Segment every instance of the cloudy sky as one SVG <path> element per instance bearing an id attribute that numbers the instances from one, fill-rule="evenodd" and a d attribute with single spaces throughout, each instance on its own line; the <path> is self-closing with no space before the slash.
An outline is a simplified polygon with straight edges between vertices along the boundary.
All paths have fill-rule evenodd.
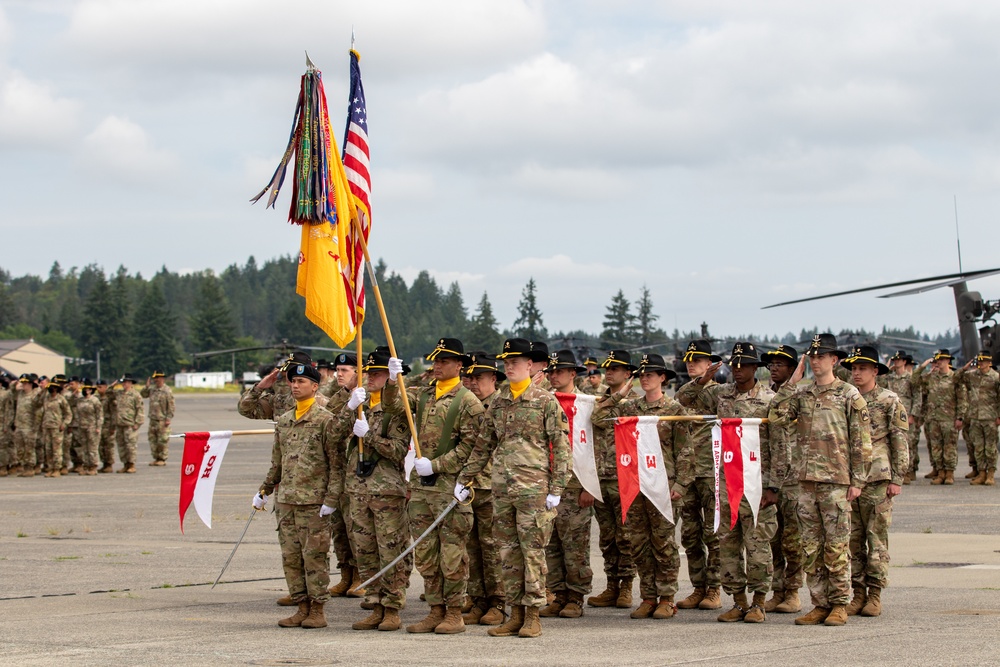
<path id="1" fill-rule="evenodd" d="M 797 0 L 651 2 L 410 0 L 87 0 L 0 0 L 0 143 L 2 267 L 16 275 L 96 262 L 111 271 L 120 264 L 148 276 L 159 268 L 199 270 L 297 252 L 298 233 L 286 223 L 287 193 L 274 211 L 247 202 L 270 178 L 286 142 L 306 49 L 324 75 L 335 127 L 341 129 L 346 105 L 350 34 L 355 29 L 369 108 L 374 213 L 372 251 L 408 279 L 427 268 L 444 284 L 458 279 L 470 309 L 487 290 L 502 325 L 512 324 L 521 287 L 533 275 L 548 328 L 599 330 L 605 307 L 619 287 L 633 300 L 647 283 L 664 328 L 691 329 L 706 320 L 715 334 L 778 333 L 809 327 L 907 326 L 938 332 L 956 326 L 950 290 L 885 301 L 866 294 L 762 312 L 763 305 L 803 296 L 957 270 L 954 199 L 957 195 L 965 269 L 999 267 L 1000 145 L 1000 4 L 977 0 L 808 3 Z M 1000 278 L 972 283 L 988 298 L 1000 298 Z"/>

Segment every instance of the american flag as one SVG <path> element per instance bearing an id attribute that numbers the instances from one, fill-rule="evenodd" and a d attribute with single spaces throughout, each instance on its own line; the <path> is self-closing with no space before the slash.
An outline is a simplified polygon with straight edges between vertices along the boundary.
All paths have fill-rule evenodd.
<path id="1" fill-rule="evenodd" d="M 359 55 L 353 48 L 350 52 L 350 92 L 348 113 L 342 157 L 352 197 L 357 210 L 357 216 L 363 231 L 365 244 L 370 237 L 371 209 L 370 203 L 371 187 L 367 116 L 365 98 L 359 64 Z M 353 293 L 353 301 L 349 299 L 353 320 L 357 326 L 363 321 L 365 305 L 364 282 L 364 254 L 356 229 L 352 226 L 347 236 L 348 260 L 344 265 L 345 277 L 349 293 Z"/>

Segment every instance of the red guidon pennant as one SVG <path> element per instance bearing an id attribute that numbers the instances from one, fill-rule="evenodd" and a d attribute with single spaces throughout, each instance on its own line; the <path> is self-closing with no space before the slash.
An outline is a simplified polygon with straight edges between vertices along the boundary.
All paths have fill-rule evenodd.
<path id="1" fill-rule="evenodd" d="M 184 517 L 193 500 L 197 514 L 207 526 L 211 529 L 212 505 L 215 485 L 232 431 L 202 432 L 186 433 L 181 468 L 179 504 L 180 528 L 184 533 Z"/>

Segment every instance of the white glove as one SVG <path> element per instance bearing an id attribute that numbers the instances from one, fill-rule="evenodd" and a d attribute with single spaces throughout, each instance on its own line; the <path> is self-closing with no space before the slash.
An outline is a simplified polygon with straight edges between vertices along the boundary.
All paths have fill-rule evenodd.
<path id="1" fill-rule="evenodd" d="M 557 508 L 561 501 L 561 497 L 557 495 L 548 494 L 545 501 L 546 507 L 549 511 L 550 510 Z"/>
<path id="2" fill-rule="evenodd" d="M 349 409 L 354 410 L 358 408 L 366 400 L 367 396 L 364 387 L 357 387 L 352 391 L 349 399 L 347 405 Z"/>
<path id="3" fill-rule="evenodd" d="M 462 484 L 458 483 L 455 485 L 454 496 L 459 502 L 464 502 L 468 498 L 470 494 L 470 490 Z"/>
<path id="4" fill-rule="evenodd" d="M 321 507 L 321 508 L 319 513 L 320 517 L 326 517 L 332 514 L 336 511 L 336 508 L 330 507 L 324 504 Z"/>
<path id="5" fill-rule="evenodd" d="M 267 497 L 258 492 L 254 497 L 252 501 L 253 507 L 257 510 L 262 510 L 267 502 Z"/>
<path id="6" fill-rule="evenodd" d="M 402 373 L 403 369 L 402 360 L 394 357 L 391 357 L 388 362 L 387 367 L 388 365 L 389 379 L 394 382 L 397 376 Z"/>
<path id="7" fill-rule="evenodd" d="M 370 428 L 366 418 L 362 417 L 355 420 L 353 430 L 354 435 L 360 438 L 364 438 L 370 430 Z"/>
<path id="8" fill-rule="evenodd" d="M 421 477 L 433 475 L 434 474 L 431 460 L 424 457 L 414 459 L 414 468 Z"/>

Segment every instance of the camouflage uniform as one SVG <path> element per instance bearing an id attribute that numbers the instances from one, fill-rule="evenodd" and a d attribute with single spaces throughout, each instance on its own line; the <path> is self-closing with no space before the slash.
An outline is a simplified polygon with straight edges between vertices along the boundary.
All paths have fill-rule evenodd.
<path id="1" fill-rule="evenodd" d="M 173 419 L 175 412 L 175 403 L 171 389 L 165 385 L 161 388 L 155 385 L 144 386 L 140 393 L 141 397 L 149 399 L 149 423 L 147 433 L 151 454 L 154 461 L 166 461 L 168 456 L 170 429 L 166 422 Z"/>
<path id="2" fill-rule="evenodd" d="M 50 393 L 46 391 L 41 401 L 41 436 L 40 441 L 44 449 L 44 460 L 49 473 L 60 470 L 63 464 L 63 455 L 62 451 L 66 430 L 74 417 L 66 398 L 59 393 Z"/>
<path id="3" fill-rule="evenodd" d="M 912 373 L 908 371 L 902 374 L 894 372 L 887 374 L 879 375 L 877 379 L 878 385 L 895 393 L 900 400 L 909 418 L 913 420 L 907 431 L 909 469 L 905 472 L 915 473 L 919 463 L 918 445 L 920 436 L 920 425 L 919 421 L 922 402 L 922 395 L 912 377 Z"/>
<path id="4" fill-rule="evenodd" d="M 801 458 L 797 453 L 795 423 L 778 426 L 768 424 L 769 442 L 771 446 L 772 456 L 784 456 L 788 467 L 784 480 L 771 479 L 772 487 L 778 484 L 777 527 L 771 542 L 772 559 L 773 563 L 772 590 L 777 593 L 790 593 L 799 590 L 804 582 L 802 544 L 797 509 L 800 492 L 799 480 L 801 471 Z"/>
<path id="5" fill-rule="evenodd" d="M 37 465 L 41 465 L 42 461 L 37 459 L 35 443 L 36 437 L 36 430 L 41 418 L 41 402 L 42 394 L 40 388 L 30 389 L 26 388 L 16 393 L 14 440 L 17 454 L 17 461 L 24 471 L 34 470 Z"/>
<path id="6" fill-rule="evenodd" d="M 414 476 L 409 482 L 410 494 L 408 509 L 412 533 L 422 534 L 451 501 L 457 476 L 468 458 L 482 425 L 483 406 L 473 393 L 463 388 L 460 382 L 437 399 L 435 387 L 408 389 L 411 408 L 419 413 L 415 422 L 422 455 L 431 460 L 436 479 L 434 486 L 422 486 L 420 477 Z M 459 505 L 446 516 L 436 529 L 414 548 L 415 565 L 424 580 L 426 602 L 431 606 L 444 604 L 449 607 L 461 607 L 465 601 L 469 564 L 465 544 L 473 523 L 471 506 Z M 454 400 L 461 400 L 461 405 L 448 443 L 442 446 L 440 442 L 449 408 Z M 403 411 L 397 384 L 388 384 L 382 395 L 386 410 Z M 421 402 L 425 403 L 423 409 L 418 409 Z"/>
<path id="7" fill-rule="evenodd" d="M 568 439 L 568 421 L 555 396 L 532 384 L 516 400 L 507 384 L 487 410 L 480 438 L 458 479 L 459 484 L 471 482 L 493 458 L 492 487 L 494 503 L 494 537 L 498 545 L 506 600 L 510 605 L 540 608 L 546 603 L 545 587 L 546 571 L 545 548 L 549 540 L 557 510 L 546 509 L 546 494 L 563 497 L 570 474 L 571 456 Z"/>
<path id="8" fill-rule="evenodd" d="M 114 463 L 117 426 L 116 421 L 117 409 L 116 394 L 108 388 L 103 395 L 97 394 L 102 406 L 102 424 L 100 434 L 100 440 L 99 451 L 101 463 L 105 469 L 110 470 Z"/>
<path id="9" fill-rule="evenodd" d="M 893 500 L 887 494 L 888 484 L 901 485 L 905 474 L 909 468 L 907 432 L 908 428 L 908 416 L 902 402 L 892 391 L 877 386 L 872 390 L 862 395 L 867 404 L 871 419 L 870 426 L 872 451 L 869 474 L 860 496 L 851 503 L 851 538 L 850 543 L 852 583 L 857 588 L 877 587 L 881 589 L 887 587 L 889 565 L 888 538 Z"/>
<path id="10" fill-rule="evenodd" d="M 64 434 L 61 465 L 62 469 L 67 469 L 71 465 L 76 469 L 82 465 L 82 455 L 83 439 L 79 429 L 79 422 L 77 414 L 77 405 L 82 396 L 80 391 L 73 392 L 67 387 L 62 395 L 66 400 L 72 415 L 72 419 Z"/>
<path id="11" fill-rule="evenodd" d="M 368 476 L 357 475 L 359 454 L 357 440 L 352 431 L 357 412 L 346 409 L 339 411 L 334 422 L 334 440 L 339 450 L 333 472 L 335 489 L 345 497 L 338 506 L 350 508 L 351 544 L 361 580 L 367 580 L 407 548 L 411 539 L 406 507 L 406 481 L 403 475 L 403 463 L 409 448 L 410 432 L 403 412 L 388 413 L 381 402 L 372 407 L 373 394 L 363 408 L 371 430 L 363 439 L 364 461 L 374 467 Z M 412 567 L 412 557 L 406 557 L 365 592 L 367 601 L 397 610 L 403 606 Z"/>
<path id="12" fill-rule="evenodd" d="M 824 609 L 848 604 L 851 592 L 849 567 L 850 505 L 847 499 L 848 486 L 863 489 L 871 456 L 870 419 L 866 403 L 854 386 L 837 379 L 825 386 L 811 384 L 795 387 L 786 382 L 773 397 L 769 416 L 769 427 L 786 427 L 797 420 L 797 438 L 795 456 L 799 457 L 800 487 L 798 514 L 802 540 L 804 564 L 813 605 Z"/>
<path id="13" fill-rule="evenodd" d="M 694 480 L 681 500 L 681 542 L 686 554 L 689 577 L 695 589 L 718 589 L 721 584 L 719 538 L 714 531 L 715 493 L 714 470 L 712 447 L 712 423 L 699 424 L 695 423 L 690 426 L 690 438 L 694 456 Z M 692 414 L 701 415 L 712 414 L 710 406 L 701 399 L 702 392 L 692 392 L 689 388 L 693 380 L 678 389 L 676 396 L 679 402 Z M 713 379 L 704 388 L 710 388 L 718 384 Z"/>
<path id="14" fill-rule="evenodd" d="M 493 526 L 494 522 L 492 488 L 492 464 L 489 460 L 484 469 L 473 481 L 474 497 L 471 504 L 473 516 L 473 526 L 466 543 L 470 574 L 467 587 L 467 593 L 470 598 L 494 598 L 501 601 L 504 595 L 501 577 L 501 570 L 497 545 L 493 535 Z M 500 395 L 498 390 L 481 402 L 485 410 Z"/>
<path id="15" fill-rule="evenodd" d="M 284 571 L 289 594 L 293 602 L 300 603 L 309 600 L 324 603 L 328 600 L 330 532 L 329 517 L 320 517 L 321 504 L 337 508 L 337 493 L 331 465 L 336 459 L 336 445 L 333 432 L 334 416 L 315 403 L 297 420 L 294 409 L 282 414 L 277 421 L 270 468 L 261 487 L 262 494 L 271 495 L 277 485 L 278 529 Z"/>
<path id="16" fill-rule="evenodd" d="M 933 468 L 940 471 L 954 471 L 957 466 L 957 442 L 958 434 L 954 422 L 967 413 L 967 394 L 965 386 L 960 380 L 960 375 L 950 370 L 943 372 L 934 371 L 928 372 L 918 367 L 914 372 L 912 378 L 917 383 L 923 394 L 922 415 L 924 420 L 929 449 Z"/>
<path id="17" fill-rule="evenodd" d="M 98 450 L 103 420 L 103 407 L 99 398 L 92 394 L 78 400 L 75 414 L 78 420 L 77 430 L 81 441 L 81 453 L 82 465 L 89 469 L 96 468 L 99 461 L 98 456 Z"/>
<path id="18" fill-rule="evenodd" d="M 982 374 L 977 368 L 971 368 L 960 373 L 967 390 L 967 408 L 963 416 L 964 422 L 968 425 L 969 431 L 966 441 L 968 448 L 972 451 L 979 471 L 995 470 L 997 466 L 997 457 L 998 435 L 997 420 L 1000 416 L 1000 375 L 993 368 Z"/>
<path id="19" fill-rule="evenodd" d="M 144 420 L 144 407 L 142 398 L 138 390 L 134 388 L 127 390 L 123 390 L 116 398 L 116 422 L 117 430 L 116 434 L 119 458 L 126 467 L 135 465 L 139 430 Z"/>
<path id="20" fill-rule="evenodd" d="M 351 511 L 348 495 L 340 495 L 339 511 L 330 516 L 331 532 L 331 537 L 334 553 L 337 560 L 337 568 L 341 570 L 357 567 L 356 561 L 351 542 L 351 529 L 349 525 L 351 518 Z M 344 388 L 339 388 L 334 380 L 334 385 L 338 389 L 329 397 L 317 393 L 315 398 L 317 403 L 339 418 L 346 412 L 356 417 L 358 412 L 345 409 L 350 396 L 350 391 Z M 348 436 L 353 435 L 349 428 Z"/>
<path id="21" fill-rule="evenodd" d="M 13 431 L 14 413 L 14 390 L 10 388 L 5 389 L 0 386 L 0 476 L 8 474 L 8 469 L 12 469 L 17 465 L 16 452 L 14 445 Z"/>
<path id="22" fill-rule="evenodd" d="M 284 373 L 279 373 L 273 385 L 265 389 L 261 389 L 256 384 L 241 395 L 238 404 L 238 413 L 243 416 L 252 419 L 274 420 L 288 411 L 296 407 L 296 403 L 291 394 L 290 386 Z M 325 396 L 321 402 L 319 394 L 314 398 L 321 406 L 326 400 Z"/>

